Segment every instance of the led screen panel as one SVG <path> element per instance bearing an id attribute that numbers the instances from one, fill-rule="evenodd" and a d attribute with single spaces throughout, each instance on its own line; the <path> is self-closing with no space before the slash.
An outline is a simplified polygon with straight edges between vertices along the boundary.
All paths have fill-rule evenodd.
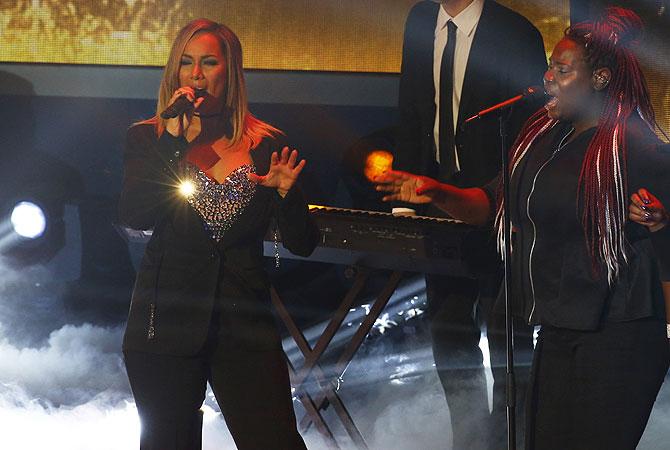
<path id="1" fill-rule="evenodd" d="M 399 71 L 404 23 L 409 10 L 417 0 L 121 0 L 20 0 L 0 2 L 0 61 L 11 62 L 112 65 L 163 66 L 171 41 L 179 28 L 193 18 L 207 17 L 227 24 L 239 35 L 244 48 L 246 69 L 364 72 L 394 73 Z M 547 47 L 551 48 L 568 22 L 569 9 L 567 0 L 546 0 L 538 2 L 503 0 L 502 3 L 519 11 L 531 19 L 545 36 Z"/>

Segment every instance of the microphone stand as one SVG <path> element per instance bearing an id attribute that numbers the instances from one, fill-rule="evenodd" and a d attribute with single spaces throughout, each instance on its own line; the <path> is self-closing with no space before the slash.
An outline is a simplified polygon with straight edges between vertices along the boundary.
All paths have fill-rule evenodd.
<path id="1" fill-rule="evenodd" d="M 481 111 L 464 121 L 463 126 L 479 119 L 483 116 L 493 112 L 498 112 L 500 141 L 501 163 L 503 190 L 503 246 L 504 284 L 506 336 L 506 409 L 508 444 L 508 450 L 516 450 L 516 382 L 514 370 L 514 351 L 513 322 L 510 295 L 511 273 L 511 216 L 508 209 L 510 202 L 510 191 L 509 154 L 507 143 L 507 122 L 516 103 L 536 96 L 545 95 L 543 87 L 539 86 L 531 86 L 525 89 L 523 93 Z"/>
<path id="2" fill-rule="evenodd" d="M 506 415 L 508 440 L 507 445 L 508 450 L 516 450 L 516 382 L 514 370 L 514 348 L 513 325 L 510 295 L 511 271 L 511 219 L 508 209 L 510 198 L 509 186 L 510 182 L 509 169 L 509 154 L 507 146 L 507 122 L 511 114 L 513 104 L 521 100 L 524 96 L 520 95 L 487 109 L 471 117 L 464 122 L 464 126 L 486 114 L 497 110 L 499 123 L 500 146 L 503 189 L 503 211 L 504 215 L 503 230 L 503 242 L 504 288 L 505 310 L 506 358 Z"/>
<path id="3" fill-rule="evenodd" d="M 511 108 L 508 114 L 501 112 L 499 116 L 499 126 L 501 149 L 501 163 L 503 182 L 503 246 L 504 286 L 506 337 L 506 409 L 508 444 L 508 450 L 516 450 L 516 382 L 514 368 L 514 354 L 513 319 L 511 309 L 510 291 L 511 277 L 511 219 L 508 208 L 510 204 L 510 191 L 509 152 L 507 146 L 507 120 L 511 114 Z"/>

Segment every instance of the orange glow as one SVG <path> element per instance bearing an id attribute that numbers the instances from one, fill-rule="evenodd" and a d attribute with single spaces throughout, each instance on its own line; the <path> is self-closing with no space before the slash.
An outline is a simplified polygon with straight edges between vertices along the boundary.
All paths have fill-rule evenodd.
<path id="1" fill-rule="evenodd" d="M 372 151 L 367 157 L 365 162 L 364 173 L 365 177 L 370 181 L 373 181 L 375 177 L 382 175 L 385 172 L 392 169 L 393 156 L 389 151 L 378 149 Z"/>

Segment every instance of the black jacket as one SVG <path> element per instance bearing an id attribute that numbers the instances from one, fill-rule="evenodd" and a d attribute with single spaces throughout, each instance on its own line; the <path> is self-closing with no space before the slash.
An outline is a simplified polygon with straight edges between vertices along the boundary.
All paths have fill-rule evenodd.
<path id="1" fill-rule="evenodd" d="M 538 30 L 524 17 L 490 0 L 486 0 L 475 34 L 467 64 L 463 85 L 455 137 L 462 171 L 446 181 L 461 187 L 480 186 L 495 177 L 500 168 L 500 143 L 497 117 L 489 117 L 461 129 L 464 120 L 485 108 L 518 94 L 530 85 L 541 85 L 543 74 L 546 69 L 546 58 L 542 38 Z M 434 176 L 435 154 L 433 131 L 436 111 L 433 71 L 434 33 L 440 4 L 432 1 L 421 1 L 410 10 L 405 27 L 399 96 L 400 126 L 394 168 L 420 174 Z M 515 109 L 510 121 L 508 142 L 510 146 L 526 118 L 539 106 L 536 103 Z"/>
<path id="2" fill-rule="evenodd" d="M 297 255 L 309 256 L 318 241 L 318 229 L 310 217 L 300 190 L 296 186 L 282 199 L 274 190 L 259 186 L 251 202 L 219 243 L 209 237 L 199 215 L 176 191 L 178 180 L 178 164 L 170 163 L 186 153 L 188 145 L 184 138 L 176 138 L 165 132 L 158 140 L 152 125 L 136 125 L 128 130 L 125 153 L 123 186 L 119 207 L 120 222 L 135 229 L 153 229 L 153 235 L 147 246 L 136 280 L 123 345 L 124 349 L 174 355 L 193 355 L 199 351 L 206 340 L 217 297 L 225 299 L 223 303 L 231 320 L 222 325 L 230 328 L 227 332 L 242 344 L 255 348 L 277 347 L 280 343 L 270 310 L 268 277 L 263 268 L 263 239 L 272 217 L 276 218 L 284 246 Z M 279 149 L 275 140 L 266 138 L 250 152 L 258 174 L 268 173 L 271 152 Z"/>
<path id="3" fill-rule="evenodd" d="M 612 285 L 608 284 L 606 268 L 601 264 L 599 274 L 594 273 L 581 220 L 582 209 L 579 202 L 578 184 L 585 152 L 595 132 L 595 128 L 585 131 L 557 151 L 559 144 L 570 128 L 570 124 L 558 123 L 552 130 L 536 141 L 517 166 L 510 187 L 510 213 L 515 232 L 512 257 L 512 294 L 514 313 L 522 315 L 532 323 L 581 330 L 595 330 L 603 321 L 619 322 L 651 317 L 662 318 L 665 310 L 659 277 L 659 260 L 667 261 L 670 255 L 655 255 L 654 250 L 667 243 L 670 233 L 649 233 L 645 227 L 628 221 L 624 227 L 629 259 Z M 662 151 L 659 140 L 638 117 L 629 119 L 626 130 L 627 164 L 625 178 L 628 196 L 643 186 L 658 196 L 665 205 L 670 204 L 670 186 L 667 175 L 670 170 L 670 154 Z M 488 195 L 494 197 L 494 182 L 486 187 Z"/>

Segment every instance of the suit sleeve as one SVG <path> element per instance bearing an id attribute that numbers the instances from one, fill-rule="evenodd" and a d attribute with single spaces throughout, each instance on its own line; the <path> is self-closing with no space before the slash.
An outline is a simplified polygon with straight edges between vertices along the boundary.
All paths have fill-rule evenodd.
<path id="1" fill-rule="evenodd" d="M 316 247 L 320 238 L 320 232 L 309 210 L 299 179 L 283 198 L 279 195 L 275 189 L 263 188 L 271 190 L 272 200 L 272 210 L 283 246 L 295 255 L 306 257 L 310 255 Z M 269 164 L 272 153 L 289 145 L 285 136 L 281 135 L 274 138 L 265 140 L 263 146 L 256 149 L 265 153 L 261 159 L 267 162 L 268 167 L 259 167 L 261 173 L 265 173 L 269 168 Z"/>
<path id="2" fill-rule="evenodd" d="M 507 75 L 508 80 L 506 85 L 511 87 L 510 96 L 518 94 L 531 86 L 542 86 L 544 73 L 547 69 L 546 57 L 543 40 L 539 31 L 531 24 L 524 19 L 525 27 L 521 27 L 513 34 L 516 38 L 513 42 L 514 47 L 509 53 L 510 62 L 506 66 L 508 70 Z M 510 145 L 514 142 L 524 123 L 533 113 L 543 106 L 543 98 L 525 102 L 514 108 L 509 124 L 508 132 Z"/>
<path id="3" fill-rule="evenodd" d="M 318 228 L 314 220 L 309 213 L 308 207 L 303 194 L 299 186 L 294 185 L 283 198 L 276 194 L 276 203 L 275 214 L 283 245 L 292 253 L 301 256 L 306 257 L 310 255 L 318 244 L 320 233 Z"/>
<path id="4" fill-rule="evenodd" d="M 411 10 L 406 22 L 404 30 L 401 69 L 398 96 L 398 105 L 400 118 L 394 164 L 394 169 L 416 173 L 420 173 L 420 164 L 422 132 L 418 93 L 417 89 L 423 89 L 424 87 L 418 86 L 421 60 L 419 56 L 421 43 L 418 31 L 420 16 L 419 8 L 415 7 Z"/>
<path id="5" fill-rule="evenodd" d="M 183 201 L 176 195 L 176 188 L 178 184 L 175 155 L 183 154 L 188 143 L 182 138 L 175 138 L 166 132 L 157 140 L 152 126 L 141 125 L 130 128 L 127 134 L 124 155 L 124 169 L 122 189 L 119 202 L 119 219 L 121 223 L 135 229 L 150 229 L 175 206 Z"/>

